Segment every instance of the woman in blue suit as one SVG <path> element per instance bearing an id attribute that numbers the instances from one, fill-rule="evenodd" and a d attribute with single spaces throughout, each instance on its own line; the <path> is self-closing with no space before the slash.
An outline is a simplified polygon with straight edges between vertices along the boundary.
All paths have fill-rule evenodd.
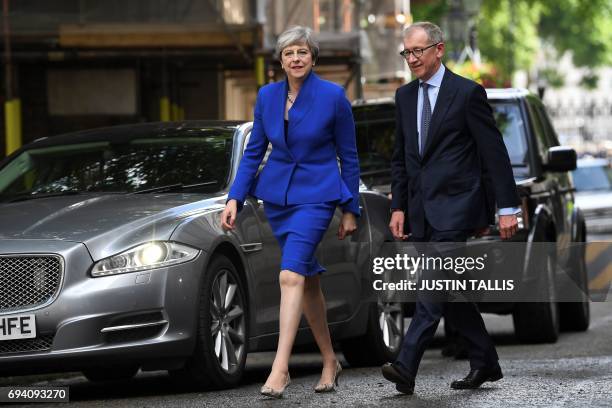
<path id="1" fill-rule="evenodd" d="M 320 287 L 319 274 L 326 270 L 314 258 L 315 250 L 327 229 L 337 206 L 344 211 L 337 238 L 342 239 L 354 232 L 359 211 L 359 169 L 355 138 L 355 127 L 350 104 L 340 86 L 321 79 L 313 71 L 319 50 L 311 29 L 297 26 L 279 35 L 276 50 L 287 80 L 266 85 L 259 90 L 254 113 L 254 125 L 234 182 L 230 190 L 227 203 L 222 215 L 222 226 L 227 229 L 233 229 L 236 216 L 248 193 L 264 201 L 265 213 L 282 250 L 281 269 L 279 279 L 281 293 L 278 347 L 270 375 L 261 390 L 262 395 L 280 398 L 289 382 L 288 363 L 302 312 L 305 314 L 323 358 L 323 368 L 321 378 L 315 388 L 316 392 L 333 391 L 341 367 L 332 348 L 326 316 L 325 301 Z M 272 143 L 273 149 L 263 170 L 255 176 L 267 149 L 268 143 Z"/>

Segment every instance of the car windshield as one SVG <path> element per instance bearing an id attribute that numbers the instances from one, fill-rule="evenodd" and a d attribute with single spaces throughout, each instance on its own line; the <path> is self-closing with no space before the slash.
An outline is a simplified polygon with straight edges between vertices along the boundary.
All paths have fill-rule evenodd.
<path id="1" fill-rule="evenodd" d="M 604 165 L 599 166 L 589 166 L 579 167 L 571 173 L 576 191 L 612 191 L 612 169 Z"/>
<path id="2" fill-rule="evenodd" d="M 25 150 L 4 166 L 0 171 L 0 201 L 10 201 L 23 196 L 28 197 L 96 192 L 129 193 L 150 190 L 157 192 L 176 190 L 181 187 L 190 192 L 208 192 L 219 191 L 226 183 L 230 166 L 233 131 L 224 129 L 218 130 L 205 129 L 201 131 L 191 131 L 186 135 L 168 137 L 155 135 L 131 140 L 120 144 L 104 141 L 50 146 Z"/>
<path id="3" fill-rule="evenodd" d="M 527 154 L 528 150 L 524 130 L 524 124 L 518 104 L 510 103 L 506 103 L 499 101 L 491 101 L 497 126 L 503 135 L 503 139 L 509 154 L 510 160 L 513 166 L 526 166 L 528 162 Z"/>

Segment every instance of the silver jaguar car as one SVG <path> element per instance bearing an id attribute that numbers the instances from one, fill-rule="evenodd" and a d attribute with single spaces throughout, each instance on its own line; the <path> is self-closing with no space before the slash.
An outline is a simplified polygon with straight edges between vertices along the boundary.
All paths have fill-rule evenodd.
<path id="1" fill-rule="evenodd" d="M 249 197 L 233 232 L 223 231 L 218 220 L 252 126 L 249 122 L 196 122 L 154 123 L 105 128 L 40 139 L 24 147 L 0 162 L 0 375 L 70 370 L 80 370 L 91 380 L 126 379 L 141 370 L 164 370 L 202 386 L 229 387 L 240 382 L 248 352 L 275 348 L 278 323 L 280 250 L 263 213 L 262 203 Z M 342 213 L 338 210 L 316 255 L 328 271 L 321 276 L 332 336 L 351 365 L 378 364 L 394 357 L 400 345 L 403 328 L 403 311 L 399 304 L 380 300 L 372 302 L 370 258 L 391 238 L 387 226 L 389 202 L 385 196 L 362 185 L 358 234 L 341 241 L 335 236 Z M 295 344 L 314 342 L 304 320 Z"/>

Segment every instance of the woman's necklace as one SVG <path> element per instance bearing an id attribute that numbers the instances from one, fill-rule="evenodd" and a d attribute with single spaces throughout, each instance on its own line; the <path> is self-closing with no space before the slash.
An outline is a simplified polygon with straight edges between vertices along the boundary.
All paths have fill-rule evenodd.
<path id="1" fill-rule="evenodd" d="M 287 98 L 292 105 L 295 103 L 295 99 L 293 98 L 292 93 L 291 91 L 288 91 Z"/>

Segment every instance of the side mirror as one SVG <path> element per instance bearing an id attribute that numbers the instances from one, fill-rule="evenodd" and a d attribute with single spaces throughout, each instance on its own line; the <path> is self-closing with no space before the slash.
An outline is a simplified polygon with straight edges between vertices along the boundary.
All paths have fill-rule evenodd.
<path id="1" fill-rule="evenodd" d="M 575 170 L 577 166 L 577 156 L 576 151 L 572 148 L 564 146 L 557 146 L 551 147 L 548 151 L 548 163 L 545 167 L 545 170 L 556 172 L 563 172 Z"/>

